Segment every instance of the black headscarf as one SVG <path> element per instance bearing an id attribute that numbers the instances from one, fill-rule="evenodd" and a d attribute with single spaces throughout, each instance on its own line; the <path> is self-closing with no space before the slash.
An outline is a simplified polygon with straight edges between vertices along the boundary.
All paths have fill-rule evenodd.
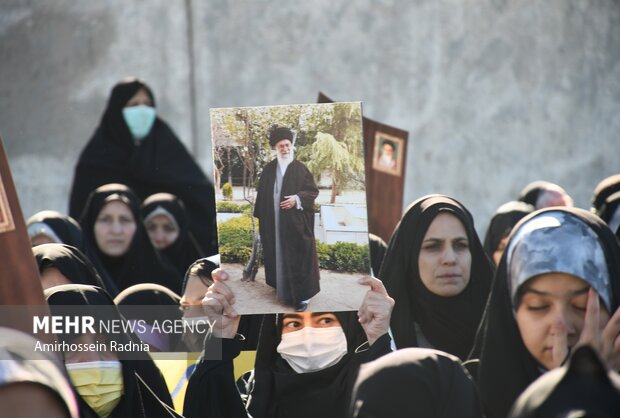
<path id="1" fill-rule="evenodd" d="M 350 418 L 386 418 L 413 417 L 436 418 L 482 418 L 482 410 L 475 384 L 457 357 L 436 350 L 419 348 L 407 348 L 391 353 L 361 367 L 352 398 Z"/>
<path id="2" fill-rule="evenodd" d="M 602 180 L 595 188 L 592 199 L 592 212 L 597 214 L 602 217 L 599 213 L 602 211 L 606 201 L 610 196 L 620 191 L 620 174 L 616 174 Z M 607 221 L 609 219 L 602 218 Z"/>
<path id="3" fill-rule="evenodd" d="M 77 248 L 81 251 L 85 251 L 82 229 L 76 220 L 69 216 L 61 214 L 60 212 L 49 210 L 44 210 L 33 215 L 28 219 L 27 224 L 28 231 L 31 239 L 37 234 L 37 224 L 43 223 L 47 225 L 61 241 L 60 243 L 70 245 Z"/>
<path id="4" fill-rule="evenodd" d="M 116 288 L 114 283 L 105 283 L 91 262 L 81 251 L 74 247 L 62 244 L 42 244 L 32 248 L 39 270 L 39 273 L 43 273 L 46 268 L 53 267 L 57 268 L 65 277 L 75 284 L 81 284 L 101 287 L 110 293 L 116 293 Z"/>
<path id="5" fill-rule="evenodd" d="M 534 206 L 524 202 L 518 201 L 510 201 L 500 206 L 496 211 L 491 220 L 485 236 L 484 245 L 484 250 L 491 259 L 493 255 L 504 236 L 508 234 L 517 222 L 524 217 L 535 210 Z"/>
<path id="6" fill-rule="evenodd" d="M 165 323 L 162 321 L 177 321 L 181 319 L 182 315 L 180 308 L 180 296 L 169 289 L 163 286 L 152 283 L 142 283 L 130 287 L 124 290 L 115 297 L 114 301 L 117 305 L 125 317 L 130 320 L 143 320 L 149 325 L 153 325 L 156 321 L 160 324 Z M 175 350 L 179 343 L 181 335 L 176 333 L 170 334 L 147 330 L 142 333 L 136 332 L 143 342 L 148 343 L 161 351 L 170 352 Z"/>
<path id="7" fill-rule="evenodd" d="M 369 233 L 369 246 L 371 262 L 371 268 L 374 276 L 377 276 L 379 274 L 382 262 L 384 257 L 387 250 L 387 243 L 380 237 L 374 234 Z"/>
<path id="8" fill-rule="evenodd" d="M 546 191 L 550 186 L 555 187 L 556 185 L 550 182 L 542 180 L 538 180 L 530 183 L 523 188 L 519 194 L 518 200 L 529 204 L 535 207 L 541 192 Z"/>
<path id="9" fill-rule="evenodd" d="M 113 412 L 110 418 L 131 418 L 172 417 L 177 416 L 172 409 L 172 401 L 161 372 L 145 352 L 144 358 L 139 360 L 121 359 L 123 378 L 124 392 L 120 402 Z M 114 320 L 122 320 L 123 318 L 116 308 L 110 296 L 102 289 L 94 286 L 80 285 L 61 285 L 46 290 L 45 295 L 52 315 L 62 315 L 66 314 L 68 307 L 91 306 L 108 306 L 104 314 L 99 310 L 88 311 L 95 319 Z M 80 396 L 79 400 L 82 417 L 97 417 L 97 415 Z M 129 334 L 115 334 L 113 338 L 121 344 L 138 341 L 136 336 Z M 68 342 L 79 335 L 73 334 L 56 334 L 58 340 Z"/>
<path id="10" fill-rule="evenodd" d="M 155 105 L 154 93 L 144 82 L 136 79 L 119 81 L 113 88 L 99 126 L 82 152 L 76 166 L 70 200 L 70 215 L 77 219 L 81 214 L 90 193 L 99 186 L 110 183 L 119 183 L 126 184 L 134 190 L 141 199 L 158 192 L 167 192 L 176 195 L 185 203 L 189 216 L 192 232 L 203 250 L 209 255 L 217 253 L 214 188 L 212 184 L 172 130 L 163 120 L 157 117 L 148 136 L 136 144 L 122 116 L 122 110 L 129 100 L 141 89 L 145 90 Z"/>
<path id="11" fill-rule="evenodd" d="M 100 274 L 109 276 L 120 292 L 132 285 L 146 282 L 159 284 L 178 292 L 181 286 L 181 279 L 173 268 L 162 262 L 152 245 L 141 221 L 139 211 L 140 203 L 136 195 L 127 186 L 120 184 L 109 184 L 97 188 L 90 196 L 80 220 L 83 229 L 88 255 Z M 128 205 L 136 222 L 136 231 L 127 253 L 120 257 L 110 257 L 102 253 L 97 245 L 94 233 L 95 222 L 102 209 L 108 202 L 118 200 Z"/>
<path id="12" fill-rule="evenodd" d="M 179 229 L 179 234 L 176 240 L 168 247 L 158 252 L 168 261 L 168 263 L 176 268 L 179 277 L 183 276 L 190 265 L 199 258 L 203 258 L 206 254 L 202 250 L 196 241 L 191 231 L 186 212 L 185 206 L 182 201 L 172 194 L 166 193 L 158 193 L 147 198 L 143 203 L 141 209 L 142 220 L 146 220 L 156 209 L 161 208 L 173 217 Z"/>
<path id="13" fill-rule="evenodd" d="M 620 417 L 620 375 L 612 371 L 608 371 L 594 350 L 588 346 L 582 346 L 577 349 L 572 356 L 568 365 L 548 372 L 531 384 L 515 403 L 509 418 L 583 417 L 610 418 Z"/>
<path id="14" fill-rule="evenodd" d="M 360 364 L 368 359 L 363 356 L 367 353 L 355 354 L 356 349 L 366 341 L 366 336 L 358 321 L 355 311 L 334 313 L 340 322 L 347 339 L 348 353 L 335 365 L 321 371 L 297 374 L 276 351 L 281 339 L 283 315 L 265 315 L 261 329 L 256 359 L 254 388 L 248 410 L 254 418 L 311 417 L 344 417 L 350 402 L 350 397 Z M 378 339 L 376 343 L 378 347 L 382 344 Z M 389 353 L 389 349 L 380 354 Z"/>
<path id="15" fill-rule="evenodd" d="M 495 277 L 491 294 L 481 327 L 481 337 L 474 351 L 481 354 L 477 380 L 481 398 L 485 406 L 488 418 L 504 418 L 508 414 L 509 408 L 523 390 L 541 375 L 541 367 L 524 345 L 514 316 L 513 305 L 508 286 L 509 281 L 507 259 L 508 251 L 505 251 L 499 264 Z M 583 221 L 597 236 L 604 252 L 611 285 L 611 311 L 616 311 L 620 298 L 620 249 L 614 236 L 599 217 L 578 208 L 554 207 L 537 211 L 524 218 L 514 227 L 506 248 L 509 250 L 512 241 L 522 225 L 531 219 L 547 212 L 565 212 Z"/>
<path id="16" fill-rule="evenodd" d="M 431 195 L 419 199 L 409 206 L 395 230 L 382 265 L 380 276 L 388 292 L 395 300 L 391 321 L 391 329 L 397 348 L 416 347 L 418 344 L 413 321 L 420 325 L 422 332 L 430 344 L 435 348 L 466 359 L 473 345 L 475 335 L 484 310 L 491 283 L 493 271 L 490 261 L 484 252 L 475 230 L 472 216 L 464 206 L 452 198 L 440 195 Z M 442 297 L 430 292 L 422 282 L 419 273 L 419 255 L 423 239 L 432 221 L 441 213 L 450 213 L 461 221 L 467 234 L 471 256 L 470 281 L 460 294 L 452 297 Z"/>

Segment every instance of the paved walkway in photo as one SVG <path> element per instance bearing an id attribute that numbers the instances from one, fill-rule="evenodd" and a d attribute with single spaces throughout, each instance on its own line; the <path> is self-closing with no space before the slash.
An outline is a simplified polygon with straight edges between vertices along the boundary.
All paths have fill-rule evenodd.
<path id="1" fill-rule="evenodd" d="M 358 284 L 357 280 L 365 275 L 361 273 L 356 274 L 335 272 L 321 269 L 320 292 L 310 300 L 307 311 L 312 312 L 337 311 L 356 311 L 360 306 L 369 287 Z M 233 292 L 236 300 L 234 308 L 240 314 L 278 313 L 294 311 L 292 307 L 277 302 L 275 289 L 266 284 L 262 266 L 258 271 L 255 282 L 241 282 L 243 266 L 239 264 L 225 264 L 221 266 L 231 277 L 227 283 Z"/>

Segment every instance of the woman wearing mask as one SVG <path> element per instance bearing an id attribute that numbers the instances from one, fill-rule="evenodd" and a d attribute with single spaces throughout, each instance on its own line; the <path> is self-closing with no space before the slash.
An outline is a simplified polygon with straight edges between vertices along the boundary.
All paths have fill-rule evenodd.
<path id="1" fill-rule="evenodd" d="M 207 314 L 217 322 L 208 338 L 203 361 L 206 366 L 192 375 L 186 396 L 184 413 L 187 418 L 200 417 L 247 417 L 249 413 L 253 418 L 302 417 L 344 417 L 350 401 L 350 395 L 360 364 L 390 352 L 390 339 L 387 333 L 393 302 L 378 279 L 364 277 L 359 283 L 371 286 L 357 315 L 351 312 L 337 313 L 296 312 L 280 315 L 265 315 L 261 330 L 254 373 L 248 388 L 244 388 L 249 395 L 242 400 L 233 378 L 232 360 L 240 351 L 243 338 L 238 332 L 239 318 L 234 309 L 234 296 L 226 285 L 227 274 L 217 270 L 214 274 L 215 282 L 209 289 L 203 302 Z M 209 360 L 219 355 L 222 360 Z"/>
<path id="2" fill-rule="evenodd" d="M 152 244 L 162 257 L 177 270 L 179 277 L 183 276 L 190 265 L 196 260 L 205 256 L 205 254 L 197 243 L 189 227 L 185 206 L 182 201 L 175 196 L 168 193 L 158 193 L 148 197 L 143 203 L 141 209 L 142 219 Z"/>
<path id="3" fill-rule="evenodd" d="M 70 201 L 70 215 L 77 219 L 81 214 L 90 193 L 99 186 L 109 183 L 122 183 L 132 188 L 142 200 L 154 193 L 167 192 L 178 196 L 186 205 L 192 230 L 202 249 L 209 255 L 216 253 L 215 201 L 213 185 L 165 121 L 157 116 L 153 91 L 143 81 L 133 78 L 124 80 L 114 86 L 99 125 L 81 154 L 76 166 Z"/>
<path id="4" fill-rule="evenodd" d="M 482 328 L 483 333 L 481 341 L 478 381 L 481 397 L 489 418 L 505 417 L 514 401 L 527 386 L 548 370 L 561 366 L 577 345 L 591 344 L 610 368 L 616 370 L 620 367 L 620 311 L 617 306 L 620 299 L 620 250 L 613 234 L 599 218 L 583 210 L 570 208 L 551 208 L 535 212 L 525 218 L 513 229 L 505 252 L 500 262 Z"/>
<path id="5" fill-rule="evenodd" d="M 409 207 L 394 232 L 382 265 L 380 276 L 389 294 L 394 296 L 396 302 L 391 321 L 391 331 L 397 348 L 414 347 L 434 348 L 466 359 L 473 345 L 474 339 L 486 302 L 492 278 L 492 266 L 484 251 L 474 228 L 472 216 L 467 209 L 454 199 L 440 195 L 431 195 L 419 199 Z"/>
<path id="6" fill-rule="evenodd" d="M 180 291 L 181 279 L 177 275 L 173 268 L 163 263 L 152 246 L 139 216 L 139 201 L 133 191 L 123 184 L 109 184 L 97 188 L 90 196 L 80 220 L 83 228 L 87 250 L 87 254 L 93 262 L 99 273 L 110 278 L 120 292 L 132 285 L 146 282 L 159 284 L 165 286 L 174 291 Z"/>
<path id="7" fill-rule="evenodd" d="M 174 417 L 178 416 L 171 408 L 172 402 L 161 374 L 147 354 L 142 355 L 138 352 L 128 353 L 127 357 L 143 358 L 139 360 L 119 359 L 120 352 L 109 350 L 63 352 L 64 363 L 74 388 L 80 396 L 79 401 L 82 417 L 107 418 Z M 123 320 L 112 300 L 102 289 L 93 286 L 79 285 L 63 285 L 48 289 L 45 293 L 52 315 L 67 315 L 67 308 L 75 314 L 75 309 L 90 307 L 87 312 L 97 320 Z M 114 340 L 121 344 L 138 340 L 129 334 L 118 333 L 111 335 L 73 333 L 75 334 L 56 334 L 57 339 L 68 344 L 87 344 L 107 342 Z"/>

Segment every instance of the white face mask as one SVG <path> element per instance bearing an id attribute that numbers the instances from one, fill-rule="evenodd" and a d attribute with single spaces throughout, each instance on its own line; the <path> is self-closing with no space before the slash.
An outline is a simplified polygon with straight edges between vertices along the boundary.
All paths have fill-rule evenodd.
<path id="1" fill-rule="evenodd" d="M 290 332 L 282 335 L 281 341 L 276 350 L 282 357 L 290 365 L 292 369 L 298 373 L 307 373 L 322 370 L 334 365 L 340 361 L 347 352 L 347 341 L 344 333 L 342 327 L 319 328 L 306 327 L 298 331 Z"/>

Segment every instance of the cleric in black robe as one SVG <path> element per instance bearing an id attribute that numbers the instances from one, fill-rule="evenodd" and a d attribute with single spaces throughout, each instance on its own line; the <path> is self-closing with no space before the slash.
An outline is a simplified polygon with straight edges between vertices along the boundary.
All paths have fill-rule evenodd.
<path id="1" fill-rule="evenodd" d="M 149 229 L 149 220 L 160 215 L 165 216 L 170 219 L 170 222 L 177 227 L 178 235 L 175 241 L 167 247 L 158 250 L 159 254 L 171 265 L 177 270 L 179 277 L 183 277 L 190 265 L 197 260 L 206 256 L 205 252 L 200 247 L 197 242 L 190 227 L 184 203 L 177 197 L 168 193 L 158 193 L 148 197 L 143 203 L 141 209 L 142 218 L 148 231 Z"/>
<path id="2" fill-rule="evenodd" d="M 85 249 L 82 229 L 77 221 L 71 217 L 52 210 L 45 210 L 32 215 L 27 222 L 27 228 L 29 236 L 33 246 L 43 243 L 55 243 L 66 244 L 77 248 L 84 253 Z"/>
<path id="3" fill-rule="evenodd" d="M 382 265 L 379 278 L 385 283 L 388 294 L 393 295 L 396 302 L 392 315 L 391 330 L 397 348 L 414 347 L 434 348 L 457 356 L 463 360 L 468 358 L 486 303 L 493 275 L 493 268 L 483 249 L 475 229 L 473 219 L 469 211 L 457 201 L 449 197 L 441 195 L 429 195 L 419 199 L 409 206 L 394 232 Z M 430 291 L 422 281 L 420 275 L 419 260 L 425 235 L 431 224 L 439 214 L 449 214 L 457 218 L 462 224 L 467 235 L 468 246 L 471 257 L 469 280 L 464 289 L 458 294 L 451 296 L 442 296 Z"/>
<path id="4" fill-rule="evenodd" d="M 586 345 L 576 349 L 567 365 L 549 372 L 539 378 L 524 391 L 514 404 L 509 418 L 583 417 L 612 418 L 620 417 L 620 375 L 613 371 L 608 371 L 594 350 L 590 346 Z"/>
<path id="5" fill-rule="evenodd" d="M 120 358 L 122 377 L 122 394 L 118 403 L 111 412 L 110 418 L 123 418 L 180 417 L 173 409 L 172 401 L 164 379 L 159 370 L 147 353 L 134 352 L 130 354 L 134 359 Z M 88 311 L 96 320 L 111 321 L 119 321 L 123 319 L 109 295 L 102 289 L 94 286 L 80 285 L 64 285 L 51 288 L 44 292 L 52 315 L 67 315 L 70 311 L 75 315 L 75 307 L 99 307 Z M 99 416 L 81 394 L 78 399 L 81 418 L 99 418 Z M 122 344 L 139 341 L 135 335 L 121 333 L 107 335 L 107 337 Z M 58 341 L 70 344 L 72 340 L 83 335 L 72 333 L 55 334 Z M 84 387 L 86 396 L 91 396 L 94 392 L 92 388 Z M 75 387 L 78 392 L 80 387 Z"/>
<path id="6" fill-rule="evenodd" d="M 87 255 L 93 263 L 105 282 L 110 281 L 121 291 L 135 284 L 144 283 L 156 283 L 167 287 L 175 292 L 179 292 L 182 284 L 182 279 L 173 267 L 168 265 L 158 256 L 149 239 L 140 218 L 140 202 L 134 192 L 126 186 L 121 184 L 110 184 L 99 187 L 90 196 L 80 220 L 83 229 L 87 251 Z M 106 205 L 114 201 L 119 201 L 127 205 L 132 213 L 136 228 L 130 245 L 125 254 L 115 257 L 104 254 L 98 246 L 94 230 L 99 214 Z"/>
<path id="7" fill-rule="evenodd" d="M 362 365 L 354 389 L 349 417 L 354 418 L 404 418 L 413 417 L 436 418 L 481 418 L 483 414 L 476 387 L 471 377 L 465 369 L 458 358 L 442 351 L 419 348 L 407 348 L 389 354 L 369 363 Z"/>
<path id="8" fill-rule="evenodd" d="M 150 129 L 144 137 L 138 138 L 131 132 L 124 115 L 124 111 L 127 105 L 145 105 L 152 109 L 156 106 L 153 92 L 144 82 L 137 79 L 127 79 L 116 84 L 112 90 L 105 110 L 98 127 L 82 152 L 76 166 L 70 200 L 70 215 L 77 220 L 80 216 L 90 193 L 99 186 L 110 183 L 122 183 L 132 188 L 142 200 L 154 193 L 167 192 L 178 196 L 186 205 L 193 234 L 208 256 L 217 253 L 214 188 L 199 166 L 166 122 L 155 115 Z M 138 101 L 134 99 L 140 91 L 144 100 Z"/>
<path id="9" fill-rule="evenodd" d="M 36 246 L 32 249 L 43 283 L 46 269 L 55 268 L 63 275 L 67 282 L 62 284 L 80 284 L 96 286 L 100 287 L 113 294 L 117 293 L 114 283 L 104 281 L 86 255 L 76 248 L 68 245 L 51 243 Z M 47 289 L 44 282 L 44 290 Z"/>
<path id="10" fill-rule="evenodd" d="M 278 157 L 264 167 L 258 186 L 254 214 L 259 220 L 259 227 L 262 244 L 266 279 L 267 284 L 277 289 L 277 299 L 300 310 L 305 310 L 308 300 L 320 291 L 318 259 L 314 234 L 314 203 L 319 192 L 312 175 L 304 164 L 294 159 L 292 147 L 293 133 L 289 128 L 276 128 L 271 131 L 269 139 L 270 145 L 276 148 Z"/>

